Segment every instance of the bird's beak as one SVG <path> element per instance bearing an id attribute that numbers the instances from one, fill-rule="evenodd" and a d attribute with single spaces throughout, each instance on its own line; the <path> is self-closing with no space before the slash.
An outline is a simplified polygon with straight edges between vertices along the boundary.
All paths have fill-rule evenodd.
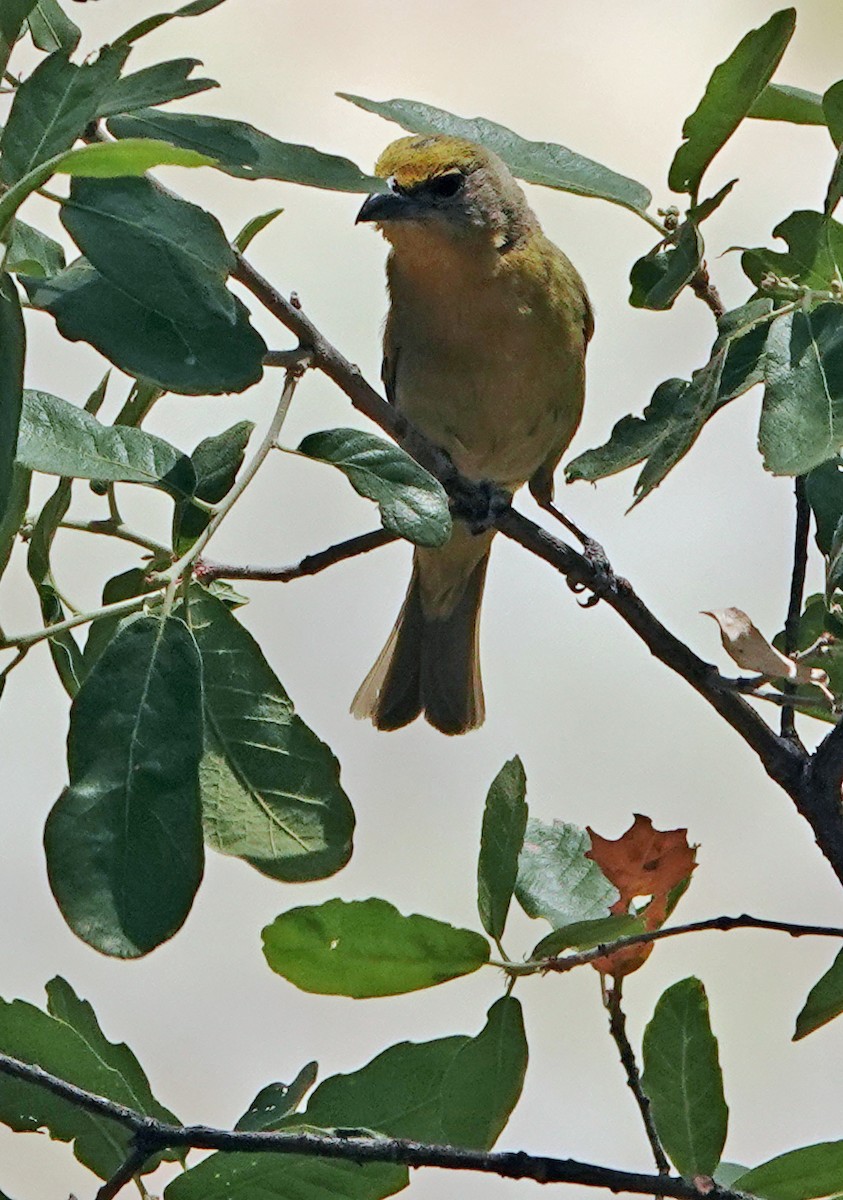
<path id="1" fill-rule="evenodd" d="M 410 197 L 388 192 L 371 194 L 366 198 L 357 215 L 355 223 L 372 222 L 381 222 L 410 219 L 415 214 L 416 206 Z"/>

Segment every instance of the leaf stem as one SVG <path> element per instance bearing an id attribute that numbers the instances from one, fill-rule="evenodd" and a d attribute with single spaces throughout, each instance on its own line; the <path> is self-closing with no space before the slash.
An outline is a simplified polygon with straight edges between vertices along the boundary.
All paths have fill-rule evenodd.
<path id="1" fill-rule="evenodd" d="M 157 555 L 166 556 L 172 554 L 167 546 L 125 526 L 120 520 L 116 522 L 111 518 L 101 520 L 83 520 L 65 519 L 59 523 L 59 528 L 108 536 L 139 546 Z"/>

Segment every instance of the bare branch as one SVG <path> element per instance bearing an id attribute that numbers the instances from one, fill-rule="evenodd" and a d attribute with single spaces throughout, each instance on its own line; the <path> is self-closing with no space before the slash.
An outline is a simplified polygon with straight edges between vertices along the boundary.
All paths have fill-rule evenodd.
<path id="1" fill-rule="evenodd" d="M 287 566 L 269 567 L 215 563 L 201 560 L 195 568 L 195 576 L 203 582 L 221 579 L 253 580 L 272 582 L 286 582 L 318 573 L 337 563 L 363 554 L 397 540 L 399 535 L 381 528 L 352 538 L 305 557 L 299 563 Z"/>
<path id="2" fill-rule="evenodd" d="M 621 1062 L 626 1074 L 627 1084 L 632 1092 L 641 1115 L 645 1131 L 659 1175 L 665 1176 L 670 1174 L 670 1164 L 661 1143 L 652 1117 L 650 1101 L 643 1089 L 640 1074 L 634 1052 L 626 1032 L 626 1017 L 622 1007 L 622 979 L 618 977 L 604 993 L 604 1003 L 609 1015 L 609 1031 L 618 1049 Z"/>
<path id="3" fill-rule="evenodd" d="M 155 1151 L 143 1136 L 139 1135 L 135 1140 L 135 1145 L 121 1166 L 102 1186 L 97 1193 L 96 1200 L 111 1200 L 118 1195 L 122 1188 L 132 1181 L 141 1171 L 145 1164 Z"/>
<path id="4" fill-rule="evenodd" d="M 129 1128 L 135 1135 L 137 1148 L 100 1192 L 97 1200 L 107 1200 L 116 1195 L 115 1180 L 121 1187 L 132 1178 L 125 1173 L 131 1168 L 135 1174 L 149 1155 L 165 1149 L 193 1149 L 303 1155 L 362 1163 L 375 1162 L 478 1172 L 511 1179 L 530 1179 L 540 1183 L 570 1183 L 622 1192 L 669 1197 L 684 1200 L 745 1200 L 740 1194 L 712 1185 L 698 1187 L 692 1182 L 674 1175 L 651 1175 L 620 1170 L 575 1160 L 532 1155 L 524 1152 L 489 1152 L 416 1142 L 409 1139 L 361 1136 L 357 1130 L 337 1130 L 330 1133 L 287 1133 L 220 1130 L 212 1127 L 170 1125 L 142 1115 L 71 1084 L 33 1066 L 0 1054 L 0 1073 L 36 1084 L 88 1112 L 110 1118 Z"/>
<path id="5" fill-rule="evenodd" d="M 807 565 L 810 510 L 804 477 L 797 477 L 794 484 L 795 496 L 795 527 L 793 564 L 788 609 L 784 629 L 784 654 L 789 657 L 797 650 L 799 628 Z M 795 724 L 795 710 L 787 705 L 781 713 L 781 735 L 793 741 L 798 741 Z M 783 691 L 787 694 L 795 691 L 795 685 L 785 681 Z"/>

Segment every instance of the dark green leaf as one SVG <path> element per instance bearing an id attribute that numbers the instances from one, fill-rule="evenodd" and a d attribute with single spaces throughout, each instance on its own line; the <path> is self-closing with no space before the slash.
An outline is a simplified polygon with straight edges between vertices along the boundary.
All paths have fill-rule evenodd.
<path id="1" fill-rule="evenodd" d="M 193 451 L 191 459 L 196 477 L 195 496 L 204 501 L 215 504 L 222 500 L 233 485 L 244 459 L 245 451 L 255 423 L 243 420 L 220 434 L 206 438 Z M 176 504 L 173 522 L 173 549 L 180 555 L 196 540 L 206 527 L 210 518 L 209 513 L 187 502 Z"/>
<path id="2" fill-rule="evenodd" d="M 339 428 L 307 435 L 298 448 L 300 453 L 336 467 L 343 471 L 358 494 L 378 502 L 383 527 L 418 545 L 435 547 L 443 545 L 451 536 L 452 526 L 447 496 L 441 484 L 401 448 L 377 436 L 357 429 Z"/>
<path id="3" fill-rule="evenodd" d="M 829 302 L 811 311 L 794 311 L 772 322 L 765 352 L 765 390 L 759 433 L 759 445 L 766 469 L 775 474 L 802 475 L 836 455 L 843 445 L 843 307 Z"/>
<path id="4" fill-rule="evenodd" d="M 352 162 L 346 158 L 324 153 L 311 147 L 282 142 L 246 123 L 217 117 L 146 110 L 133 115 L 111 118 L 108 123 L 110 131 L 118 138 L 153 137 L 212 156 L 217 168 L 239 179 L 275 179 L 334 190 L 356 192 L 385 191 L 385 182 L 365 174 Z"/>
<path id="5" fill-rule="evenodd" d="M 826 556 L 830 554 L 835 531 L 843 515 L 843 459 L 834 458 L 825 462 L 808 473 L 805 479 L 807 497 L 814 516 L 816 527 L 816 543 L 822 554 Z"/>
<path id="6" fill-rule="evenodd" d="M 738 180 L 734 179 L 725 184 L 715 195 L 700 202 L 689 210 L 689 218 L 698 225 L 703 221 L 708 219 L 716 211 L 731 192 Z"/>
<path id="7" fill-rule="evenodd" d="M 674 243 L 660 243 L 649 253 L 634 264 L 630 274 L 631 292 L 629 300 L 631 306 L 659 311 L 670 309 L 679 294 L 699 270 L 703 252 L 703 243 L 695 221 L 687 220 L 680 228 Z"/>
<path id="8" fill-rule="evenodd" d="M 843 1141 L 813 1144 L 784 1153 L 737 1177 L 732 1184 L 733 1188 L 767 1200 L 810 1200 L 814 1198 L 831 1196 L 843 1190 Z"/>
<path id="9" fill-rule="evenodd" d="M 180 620 L 143 615 L 120 630 L 105 648 L 72 705 L 68 747 L 69 784 L 50 813 L 44 834 L 50 885 L 65 919 L 79 937 L 105 954 L 121 957 L 140 957 L 173 935 L 185 920 L 202 877 L 203 863 L 198 768 L 202 750 L 201 665 L 193 638 Z"/>
<path id="10" fill-rule="evenodd" d="M 802 652 L 805 665 L 824 669 L 829 677 L 829 689 L 839 701 L 843 696 L 843 623 L 835 611 L 828 610 L 823 594 L 813 594 L 806 599 L 799 623 L 796 640 L 796 650 Z M 837 715 L 830 710 L 827 702 L 816 688 L 809 685 L 800 685 L 795 694 L 794 703 L 796 710 L 828 722 L 837 722 Z M 817 650 L 805 656 L 805 651 L 816 644 L 820 638 L 831 641 L 821 652 Z M 784 645 L 783 631 L 772 640 L 775 647 L 783 651 Z"/>
<path id="11" fill-rule="evenodd" d="M 351 854 L 354 814 L 339 781 L 339 765 L 330 750 L 296 714 L 292 703 L 254 640 L 221 600 L 197 588 L 191 594 L 189 616 L 203 662 L 207 744 L 200 771 L 206 838 L 213 849 L 242 858 L 271 878 L 293 881 L 323 878 L 336 872 L 346 863 Z"/>
<path id="12" fill-rule="evenodd" d="M 609 907 L 619 899 L 619 892 L 607 880 L 596 863 L 584 857 L 591 844 L 587 833 L 576 826 L 555 821 L 550 826 L 532 817 L 528 822 L 519 864 L 515 895 L 528 916 L 545 918 L 555 928 L 574 923 L 609 916 Z"/>
<path id="13" fill-rule="evenodd" d="M 121 617 L 107 616 L 94 621 L 90 626 L 83 653 L 81 668 L 83 678 L 87 675 L 102 652 L 117 630 L 134 619 L 134 614 Z M 148 580 L 149 568 L 132 568 L 109 579 L 103 587 L 102 596 L 103 605 L 114 603 L 133 597 L 142 595 L 154 589 L 154 584 Z"/>
<path id="14" fill-rule="evenodd" d="M 749 112 L 769 82 L 793 33 L 796 16 L 795 10 L 791 8 L 776 12 L 763 26 L 747 33 L 726 61 L 716 68 L 709 81 L 703 98 L 694 113 L 688 117 L 683 126 L 683 143 L 677 151 L 669 172 L 669 185 L 672 190 L 696 195 L 704 172 L 714 157 Z"/>
<path id="15" fill-rule="evenodd" d="M 140 376 L 168 391 L 196 395 L 243 391 L 261 378 L 266 344 L 250 322 L 247 309 L 235 298 L 235 322 L 217 319 L 198 324 L 178 323 L 159 315 L 108 282 L 85 259 L 80 259 L 48 281 L 24 280 L 32 305 L 54 315 L 59 331 L 71 341 L 86 340 L 127 373 Z"/>
<path id="16" fill-rule="evenodd" d="M 420 1141 L 488 1149 L 495 1143 L 519 1097 L 527 1064 L 527 1049 L 520 1006 L 513 997 L 498 1000 L 489 1011 L 486 1025 L 477 1037 L 453 1036 L 419 1044 L 406 1042 L 390 1047 L 355 1073 L 328 1078 L 315 1091 L 304 1114 L 289 1119 L 288 1125 L 306 1124 L 323 1128 L 373 1129 L 386 1136 L 405 1137 Z M 315 1200 L 329 1195 L 334 1200 L 379 1200 L 407 1186 L 407 1168 L 376 1164 L 362 1166 L 313 1158 L 239 1154 L 214 1155 L 167 1186 L 166 1200 L 230 1200 L 235 1196 L 257 1200 Z"/>
<path id="17" fill-rule="evenodd" d="M 746 392 L 751 387 L 764 381 L 764 352 L 770 325 L 768 318 L 773 312 L 772 299 L 762 297 L 754 300 L 739 308 L 726 313 L 718 319 L 719 336 L 714 349 L 726 347 L 726 358 L 721 377 L 718 407 Z"/>
<path id="18" fill-rule="evenodd" d="M 800 1040 L 843 1013 L 843 949 L 837 955 L 832 965 L 810 991 L 803 1007 L 797 1017 L 793 1041 Z"/>
<path id="19" fill-rule="evenodd" d="M 71 53 L 79 43 L 81 36 L 81 30 L 65 13 L 56 0 L 38 0 L 28 18 L 30 33 L 37 48 L 48 53 L 52 53 L 60 50 L 67 54 Z"/>
<path id="20" fill-rule="evenodd" d="M 206 78 L 189 79 L 191 72 L 202 63 L 196 59 L 184 58 L 161 62 L 119 79 L 105 94 L 101 100 L 97 112 L 98 118 L 104 118 L 166 103 L 220 86 L 216 81 Z"/>
<path id="21" fill-rule="evenodd" d="M 125 178 L 109 180 L 73 179 L 69 198 L 61 207 L 61 221 L 87 259 L 102 277 L 157 315 L 175 323 L 201 325 L 207 319 L 234 322 L 236 297 L 224 286 L 236 260 L 218 221 L 203 209 L 177 197 L 150 178 Z"/>
<path id="22" fill-rule="evenodd" d="M 54 581 L 50 561 L 51 548 L 59 524 L 66 514 L 71 498 L 71 480 L 62 478 L 53 494 L 46 502 L 36 522 L 30 539 L 27 560 L 27 568 L 38 595 L 44 627 L 63 621 L 67 615 Z M 74 697 L 78 691 L 82 676 L 81 652 L 70 629 L 49 639 L 49 648 L 60 680 L 69 696 Z"/>
<path id="23" fill-rule="evenodd" d="M 64 251 L 59 243 L 41 231 L 26 224 L 16 218 L 11 225 L 5 263 L 5 270 L 34 277 L 46 277 L 62 270 L 65 265 Z"/>
<path id="24" fill-rule="evenodd" d="M 17 289 L 9 274 L 0 271 L 0 515 L 5 515 L 7 508 L 15 501 L 19 501 L 19 495 L 13 495 L 16 456 L 15 449 L 21 419 L 23 399 L 23 376 L 26 351 L 26 334 Z"/>
<path id="25" fill-rule="evenodd" d="M 743 1165 L 725 1161 L 721 1161 L 712 1177 L 720 1187 L 731 1189 L 733 1182 L 741 1175 L 745 1174 L 748 1168 Z"/>
<path id="26" fill-rule="evenodd" d="M 652 199 L 650 192 L 641 184 L 556 143 L 529 141 L 503 126 L 483 118 L 462 118 L 444 110 L 422 103 L 404 99 L 375 102 L 356 95 L 338 93 L 341 97 L 414 133 L 446 133 L 483 144 L 499 155 L 517 177 L 529 182 L 581 195 L 604 199 L 640 213 L 647 209 Z"/>
<path id="27" fill-rule="evenodd" d="M 843 146 L 838 152 L 829 182 L 824 203 L 824 213 L 828 218 L 833 214 L 843 194 Z"/>
<path id="28" fill-rule="evenodd" d="M 393 995 L 424 989 L 473 972 L 489 960 L 489 944 L 481 935 L 419 915 L 404 916 L 387 901 L 374 899 L 346 902 L 335 898 L 319 906 L 300 907 L 282 914 L 263 930 L 264 953 L 270 968 L 302 990 L 320 994 L 342 995 L 358 998 Z"/>
<path id="29" fill-rule="evenodd" d="M 838 148 L 843 144 L 843 79 L 830 87 L 824 94 L 821 100 L 822 111 L 821 115 L 827 125 L 833 141 Z"/>
<path id="30" fill-rule="evenodd" d="M 255 1098 L 247 1111 L 236 1124 L 235 1129 L 239 1131 L 276 1131 L 283 1119 L 295 1111 L 309 1090 L 313 1087 L 317 1076 L 318 1064 L 313 1060 L 303 1067 L 291 1084 L 273 1083 L 263 1088 Z"/>
<path id="31" fill-rule="evenodd" d="M 24 1001 L 0 1002 L 0 1052 L 32 1064 L 98 1095 L 164 1122 L 177 1122 L 177 1118 L 154 1099 L 144 1071 L 127 1045 L 111 1043 L 104 1037 L 90 1005 L 78 998 L 64 979 L 56 978 L 47 985 L 49 1015 Z M 127 1156 L 131 1140 L 129 1131 L 112 1121 L 82 1111 L 76 1106 L 35 1085 L 6 1077 L 0 1090 L 0 1120 L 14 1130 L 33 1132 L 45 1127 L 53 1139 L 74 1143 L 76 1158 L 102 1178 L 110 1176 Z M 160 1158 L 146 1165 L 152 1170 Z M 168 1152 L 165 1157 L 172 1159 L 180 1156 Z"/>
<path id="32" fill-rule="evenodd" d="M 0 140 L 0 179 L 7 184 L 14 184 L 36 167 L 64 151 L 69 150 L 95 116 L 100 97 L 116 81 L 126 56 L 126 50 L 105 48 L 94 63 L 78 66 L 70 62 L 63 53 L 55 53 L 40 63 L 29 77 L 23 81 L 17 90 L 8 120 Z"/>
<path id="33" fill-rule="evenodd" d="M 31 480 L 31 473 L 15 464 L 12 471 L 11 484 L 5 510 L 0 517 L 0 577 L 5 571 L 28 508 Z"/>
<path id="34" fill-rule="evenodd" d="M 642 1087 L 650 1101 L 652 1115 L 661 1142 L 680 1174 L 689 1177 L 712 1174 L 719 1162 L 727 1132 L 728 1110 L 724 1097 L 717 1042 L 711 1030 L 707 997 L 700 981 L 692 977 L 674 984 L 662 994 L 644 1034 Z"/>
<path id="35" fill-rule="evenodd" d="M 478 909 L 484 929 L 497 942 L 502 937 L 517 877 L 519 856 L 524 840 L 528 814 L 526 800 L 526 776 L 521 759 L 517 756 L 504 764 L 489 788 L 483 818 L 478 866 Z"/>
<path id="36" fill-rule="evenodd" d="M 631 915 L 618 915 L 573 923 L 553 931 L 542 939 L 535 947 L 530 955 L 532 959 L 544 958 L 557 956 L 567 949 L 572 948 L 579 950 L 590 949 L 599 945 L 609 943 L 620 938 L 643 932 L 645 928 L 643 921 L 638 917 Z"/>
<path id="37" fill-rule="evenodd" d="M 9 46 L 13 45 L 20 35 L 23 24 L 37 0 L 5 0 L 0 9 L 0 36 Z"/>
<path id="38" fill-rule="evenodd" d="M 785 239 L 789 248 L 787 252 L 776 252 L 762 247 L 744 251 L 741 262 L 745 272 L 755 285 L 759 286 L 763 277 L 769 273 L 792 279 L 804 287 L 819 290 L 828 290 L 832 283 L 843 274 L 843 225 L 817 212 L 797 211 L 791 214 L 773 230 L 774 237 Z"/>
<path id="39" fill-rule="evenodd" d="M 134 25 L 116 40 L 117 44 L 130 44 L 175 18 L 189 17 L 201 15 L 219 6 L 224 0 L 193 0 L 173 11 L 148 17 Z"/>
<path id="40" fill-rule="evenodd" d="M 48 474 L 113 482 L 134 482 L 158 488 L 177 498 L 185 498 L 193 495 L 196 479 L 191 460 L 162 439 L 138 429 L 125 426 L 104 426 L 88 413 L 69 402 L 47 393 L 26 390 L 18 442 L 17 461 L 21 466 Z"/>
<path id="41" fill-rule="evenodd" d="M 253 218 L 247 222 L 233 240 L 233 244 L 240 253 L 245 253 L 252 240 L 278 216 L 285 210 L 281 208 L 275 208 Z"/>
<path id="42" fill-rule="evenodd" d="M 751 107 L 747 115 L 752 118 L 781 121 L 806 125 L 824 125 L 823 97 L 809 91 L 789 85 L 768 83 Z"/>

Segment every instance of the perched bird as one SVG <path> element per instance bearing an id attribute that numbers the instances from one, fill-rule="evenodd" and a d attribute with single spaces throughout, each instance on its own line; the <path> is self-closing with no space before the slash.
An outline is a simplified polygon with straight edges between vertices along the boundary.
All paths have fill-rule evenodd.
<path id="1" fill-rule="evenodd" d="M 545 237 L 518 184 L 502 160 L 484 147 L 446 134 L 403 137 L 386 148 L 375 168 L 391 190 L 367 197 L 356 220 L 375 223 L 391 245 L 387 268 L 390 305 L 384 332 L 383 380 L 389 400 L 432 442 L 447 451 L 459 472 L 473 481 L 489 480 L 511 493 L 528 481 L 539 501 L 552 499 L 554 470 L 579 425 L 583 405 L 585 349 L 594 325 L 584 283 L 567 257 Z M 385 730 L 399 729 L 421 715 L 445 734 L 460 734 L 483 723 L 484 703 L 478 656 L 479 613 L 493 529 L 474 534 L 463 521 L 455 521 L 451 541 L 439 549 L 416 548 L 409 590 L 389 640 L 354 698 L 351 712 Z"/>

